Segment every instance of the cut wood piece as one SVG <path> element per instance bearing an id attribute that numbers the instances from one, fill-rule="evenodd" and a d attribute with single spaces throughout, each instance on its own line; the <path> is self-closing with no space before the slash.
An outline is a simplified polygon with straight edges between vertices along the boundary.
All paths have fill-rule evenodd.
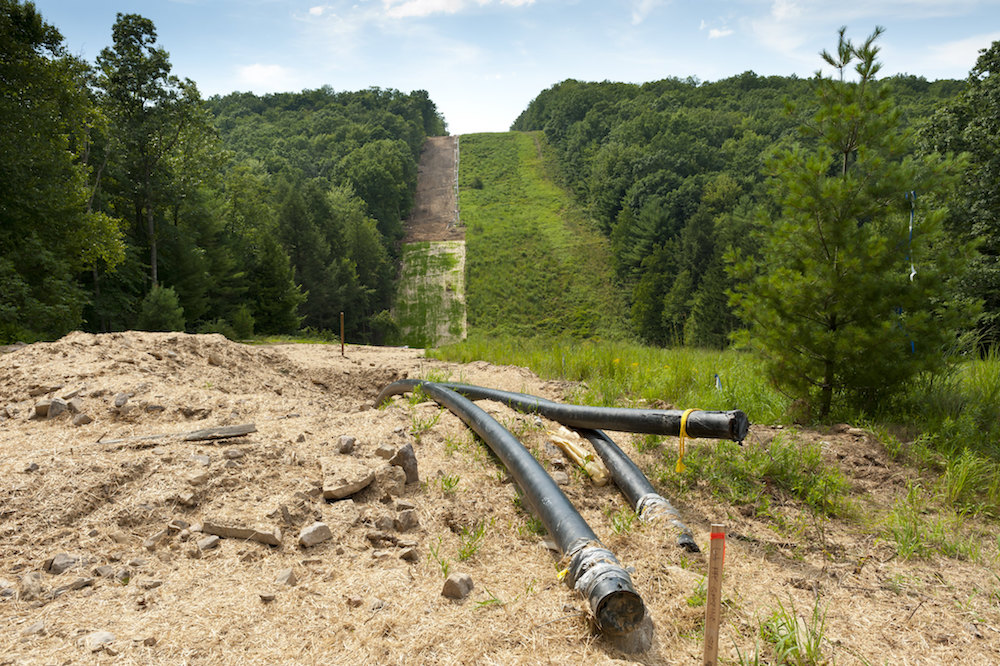
<path id="1" fill-rule="evenodd" d="M 188 433 L 183 436 L 183 441 L 197 441 L 221 439 L 243 436 L 258 431 L 254 423 L 245 424 L 230 426 L 224 426 L 199 430 Z"/>

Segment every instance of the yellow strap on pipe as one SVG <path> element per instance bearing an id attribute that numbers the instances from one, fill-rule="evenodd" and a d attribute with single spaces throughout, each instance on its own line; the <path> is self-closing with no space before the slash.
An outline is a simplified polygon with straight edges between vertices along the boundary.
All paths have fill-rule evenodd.
<path id="1" fill-rule="evenodd" d="M 678 447 L 679 451 L 679 455 L 676 467 L 676 473 L 683 473 L 686 468 L 683 463 L 683 458 L 685 451 L 685 440 L 688 436 L 686 430 L 687 419 L 692 412 L 699 411 L 698 409 L 687 409 L 682 413 L 680 424 L 679 439 L 679 443 Z"/>

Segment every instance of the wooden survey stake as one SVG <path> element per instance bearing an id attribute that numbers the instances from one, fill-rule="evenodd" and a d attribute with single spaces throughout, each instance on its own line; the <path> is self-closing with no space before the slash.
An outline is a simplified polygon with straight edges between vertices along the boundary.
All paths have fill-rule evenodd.
<path id="1" fill-rule="evenodd" d="M 718 657 L 718 645 L 721 616 L 721 585 L 725 546 L 725 529 L 723 524 L 712 524 L 711 529 L 709 564 L 708 573 L 705 624 L 705 638 L 703 666 L 716 666 Z"/>

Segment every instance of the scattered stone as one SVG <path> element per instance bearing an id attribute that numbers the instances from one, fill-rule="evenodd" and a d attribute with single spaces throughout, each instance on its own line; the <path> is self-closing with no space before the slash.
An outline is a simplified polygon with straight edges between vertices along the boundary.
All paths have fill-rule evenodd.
<path id="1" fill-rule="evenodd" d="M 419 555 L 415 547 L 409 547 L 402 550 L 399 556 L 402 560 L 410 562 L 416 562 L 420 560 Z"/>
<path id="2" fill-rule="evenodd" d="M 142 639 L 141 642 L 144 646 L 149 647 L 155 646 L 157 642 L 157 638 L 153 636 L 149 636 Z"/>
<path id="3" fill-rule="evenodd" d="M 166 410 L 165 406 L 157 404 L 147 404 L 144 410 L 148 413 L 162 412 Z"/>
<path id="4" fill-rule="evenodd" d="M 134 558 L 128 562 L 129 565 L 138 568 L 144 567 L 148 562 L 145 558 Z"/>
<path id="5" fill-rule="evenodd" d="M 44 386 L 38 385 L 40 386 L 35 386 L 29 389 L 28 393 L 30 397 L 37 397 L 41 395 L 44 395 L 53 391 L 61 387 L 54 387 Z"/>
<path id="6" fill-rule="evenodd" d="M 379 530 L 386 532 L 391 531 L 395 525 L 395 521 L 390 515 L 380 515 L 375 521 L 375 527 Z"/>
<path id="7" fill-rule="evenodd" d="M 78 414 L 82 412 L 83 402 L 81 398 L 77 397 L 65 398 L 64 396 L 64 400 L 66 400 L 66 405 L 69 411 L 74 414 Z"/>
<path id="8" fill-rule="evenodd" d="M 339 437 L 338 448 L 339 453 L 344 454 L 349 454 L 353 452 L 356 444 L 356 438 L 352 436 L 343 435 Z"/>
<path id="9" fill-rule="evenodd" d="M 75 415 L 72 421 L 72 425 L 79 427 L 93 422 L 93 418 L 87 414 L 83 413 L 80 413 Z"/>
<path id="10" fill-rule="evenodd" d="M 408 500 L 398 499 L 396 502 L 395 506 L 398 511 L 403 511 L 417 508 L 416 504 Z"/>
<path id="11" fill-rule="evenodd" d="M 388 544 L 397 545 L 398 541 L 394 535 L 381 531 L 371 531 L 366 534 L 366 539 L 374 546 L 379 546 L 388 543 Z"/>
<path id="12" fill-rule="evenodd" d="M 188 481 L 191 485 L 196 486 L 200 486 L 205 484 L 210 479 L 210 475 L 206 472 L 202 472 L 188 477 Z"/>
<path id="13" fill-rule="evenodd" d="M 52 399 L 42 399 L 34 404 L 34 418 L 47 418 L 52 403 Z"/>
<path id="14" fill-rule="evenodd" d="M 184 506 L 188 507 L 192 507 L 196 505 L 196 495 L 192 492 L 185 492 L 180 494 L 177 498 L 178 503 Z"/>
<path id="15" fill-rule="evenodd" d="M 205 521 L 202 526 L 202 531 L 207 534 L 216 535 L 221 537 L 256 541 L 273 546 L 277 546 L 281 544 L 281 534 L 280 530 L 276 528 L 270 532 L 247 528 L 225 526 Z"/>
<path id="16" fill-rule="evenodd" d="M 227 460 L 222 467 L 225 469 L 232 469 L 240 467 L 240 463 L 234 460 Z"/>
<path id="17" fill-rule="evenodd" d="M 372 554 L 373 559 L 385 559 L 391 557 L 392 553 L 386 550 L 374 550 Z"/>
<path id="18" fill-rule="evenodd" d="M 81 559 L 75 556 L 70 555 L 66 553 L 59 553 L 53 557 L 50 561 L 46 562 L 45 569 L 49 574 L 58 575 L 77 566 L 81 563 Z"/>
<path id="19" fill-rule="evenodd" d="M 864 437 L 868 434 L 867 431 L 861 428 L 856 428 L 852 427 L 847 429 L 846 434 L 856 437 Z"/>
<path id="20" fill-rule="evenodd" d="M 170 521 L 167 525 L 167 528 L 172 531 L 178 532 L 183 531 L 190 527 L 190 525 L 188 522 L 181 519 L 175 518 Z"/>
<path id="21" fill-rule="evenodd" d="M 122 392 L 115 395 L 114 400 L 114 406 L 118 409 L 122 409 L 133 395 L 132 393 L 126 393 Z"/>
<path id="22" fill-rule="evenodd" d="M 56 598 L 66 592 L 78 590 L 87 587 L 93 586 L 94 582 L 94 578 L 85 577 L 87 578 L 78 578 L 68 585 L 62 586 L 52 591 L 51 598 Z"/>
<path id="23" fill-rule="evenodd" d="M 112 532 L 108 535 L 111 540 L 118 544 L 122 545 L 127 544 L 130 540 L 128 536 L 123 531 L 117 530 Z"/>
<path id="24" fill-rule="evenodd" d="M 300 531 L 299 542 L 302 547 L 310 547 L 316 545 L 332 538 L 332 534 L 329 527 L 324 523 L 320 522 L 316 522 Z"/>
<path id="25" fill-rule="evenodd" d="M 352 608 L 356 608 L 360 607 L 363 603 L 363 598 L 355 596 L 347 597 L 347 605 Z"/>
<path id="26" fill-rule="evenodd" d="M 321 462 L 323 477 L 323 498 L 328 499 L 341 499 L 352 495 L 367 487 L 375 478 L 375 473 L 364 463 L 348 456 L 322 457 Z"/>
<path id="27" fill-rule="evenodd" d="M 396 449 L 392 445 L 385 443 L 381 443 L 375 451 L 375 455 L 386 460 L 392 459 L 396 454 Z"/>
<path id="28" fill-rule="evenodd" d="M 211 535 L 200 539 L 197 543 L 197 547 L 199 551 L 203 551 L 218 547 L 221 538 L 215 535 Z"/>
<path id="29" fill-rule="evenodd" d="M 116 572 L 115 577 L 121 584 L 126 585 L 132 579 L 133 573 L 130 569 L 126 568 L 122 568 Z"/>
<path id="30" fill-rule="evenodd" d="M 419 524 L 417 513 L 416 509 L 409 509 L 400 512 L 394 522 L 395 529 L 398 531 L 403 532 L 416 528 Z"/>
<path id="31" fill-rule="evenodd" d="M 301 433 L 297 436 L 296 442 L 298 443 L 302 443 L 306 441 L 306 439 L 305 434 Z"/>
<path id="32" fill-rule="evenodd" d="M 155 550 L 156 546 L 169 535 L 168 529 L 162 529 L 149 537 L 144 541 L 143 546 L 146 549 L 150 551 Z"/>
<path id="33" fill-rule="evenodd" d="M 44 620 L 40 620 L 25 629 L 21 632 L 23 636 L 40 635 L 44 635 L 46 626 Z"/>
<path id="34" fill-rule="evenodd" d="M 97 631 L 89 634 L 81 639 L 82 645 L 91 652 L 97 652 L 110 646 L 114 641 L 116 637 L 113 633 L 105 631 Z"/>
<path id="35" fill-rule="evenodd" d="M 36 572 L 32 572 L 24 575 L 20 578 L 18 588 L 18 598 L 22 601 L 29 601 L 37 599 L 41 597 L 43 593 L 42 578 L 40 574 Z"/>
<path id="36" fill-rule="evenodd" d="M 104 578 L 111 578 L 114 574 L 114 569 L 109 565 L 103 565 L 94 569 L 93 572 L 95 575 Z"/>
<path id="37" fill-rule="evenodd" d="M 241 436 L 257 432 L 255 424 L 245 424 L 204 429 L 192 432 L 185 435 L 181 440 L 186 442 L 193 441 L 202 441 L 218 439 L 223 439 Z"/>
<path id="38" fill-rule="evenodd" d="M 288 568 L 281 571 L 275 581 L 275 583 L 280 585 L 295 586 L 298 582 L 295 574 L 293 568 Z"/>
<path id="39" fill-rule="evenodd" d="M 222 357 L 217 353 L 213 352 L 208 355 L 208 362 L 210 366 L 224 367 L 224 361 Z"/>
<path id="40" fill-rule="evenodd" d="M 408 443 L 400 448 L 390 460 L 391 464 L 401 467 L 405 473 L 406 480 L 406 484 L 418 483 L 419 479 L 416 456 L 413 449 L 412 444 Z"/>
<path id="41" fill-rule="evenodd" d="M 149 590 L 154 589 L 160 587 L 164 582 L 160 580 L 150 579 L 140 581 L 138 585 L 141 589 L 145 590 Z"/>
<path id="42" fill-rule="evenodd" d="M 39 469 L 39 465 L 34 462 L 30 462 L 26 467 L 24 471 L 26 473 L 33 473 Z"/>
<path id="43" fill-rule="evenodd" d="M 263 603 L 269 603 L 275 600 L 277 595 L 272 592 L 261 592 L 257 594 Z"/>
<path id="44" fill-rule="evenodd" d="M 375 474 L 377 484 L 384 493 L 390 496 L 396 496 L 401 495 L 404 491 L 406 480 L 406 474 L 403 469 L 394 465 L 385 465 L 379 470 Z"/>
<path id="45" fill-rule="evenodd" d="M 561 486 L 565 486 L 570 483 L 570 479 L 568 474 L 564 471 L 557 471 L 552 471 L 551 477 L 556 484 Z"/>
<path id="46" fill-rule="evenodd" d="M 243 458 L 246 454 L 241 449 L 235 448 L 224 450 L 223 457 L 229 460 L 235 460 Z"/>
<path id="47" fill-rule="evenodd" d="M 193 454 L 190 459 L 195 462 L 207 467 L 211 464 L 211 457 L 207 455 Z"/>
<path id="48" fill-rule="evenodd" d="M 452 573 L 446 580 L 442 591 L 442 595 L 448 598 L 455 599 L 463 599 L 470 593 L 474 586 L 472 578 L 469 574 L 461 573 Z"/>

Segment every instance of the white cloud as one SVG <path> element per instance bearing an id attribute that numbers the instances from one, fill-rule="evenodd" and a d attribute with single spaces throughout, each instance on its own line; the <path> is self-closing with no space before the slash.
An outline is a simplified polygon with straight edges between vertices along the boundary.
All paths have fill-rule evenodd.
<path id="1" fill-rule="evenodd" d="M 493 0 L 382 0 L 386 15 L 391 18 L 425 17 L 435 14 L 454 14 L 464 10 L 472 5 L 481 6 L 492 4 Z M 519 7 L 533 4 L 536 0 L 499 0 L 499 4 L 514 7 Z"/>
<path id="2" fill-rule="evenodd" d="M 709 39 L 723 38 L 734 34 L 734 30 L 727 28 L 718 29 L 714 28 L 710 29 L 708 35 Z"/>
<path id="3" fill-rule="evenodd" d="M 771 9 L 771 16 L 778 21 L 787 21 L 799 17 L 802 13 L 800 8 L 795 0 L 774 0 Z"/>
<path id="4" fill-rule="evenodd" d="M 325 11 L 328 8 L 324 6 L 314 6 L 309 9 L 308 12 L 311 16 L 315 16 L 317 17 L 322 16 Z"/>
<path id="5" fill-rule="evenodd" d="M 980 49 L 988 48 L 994 41 L 1000 40 L 1000 32 L 993 32 L 974 36 L 959 40 L 930 46 L 928 50 L 930 55 L 928 66 L 932 63 L 943 68 L 961 68 L 965 70 L 971 70 L 978 58 Z"/>
<path id="6" fill-rule="evenodd" d="M 637 25 L 641 23 L 658 7 L 665 4 L 665 0 L 634 0 L 632 8 L 632 24 Z"/>
<path id="7" fill-rule="evenodd" d="M 280 65 L 255 63 L 251 65 L 237 67 L 237 77 L 241 84 L 258 93 L 262 92 L 291 89 L 290 84 L 297 76 L 295 71 Z"/>

